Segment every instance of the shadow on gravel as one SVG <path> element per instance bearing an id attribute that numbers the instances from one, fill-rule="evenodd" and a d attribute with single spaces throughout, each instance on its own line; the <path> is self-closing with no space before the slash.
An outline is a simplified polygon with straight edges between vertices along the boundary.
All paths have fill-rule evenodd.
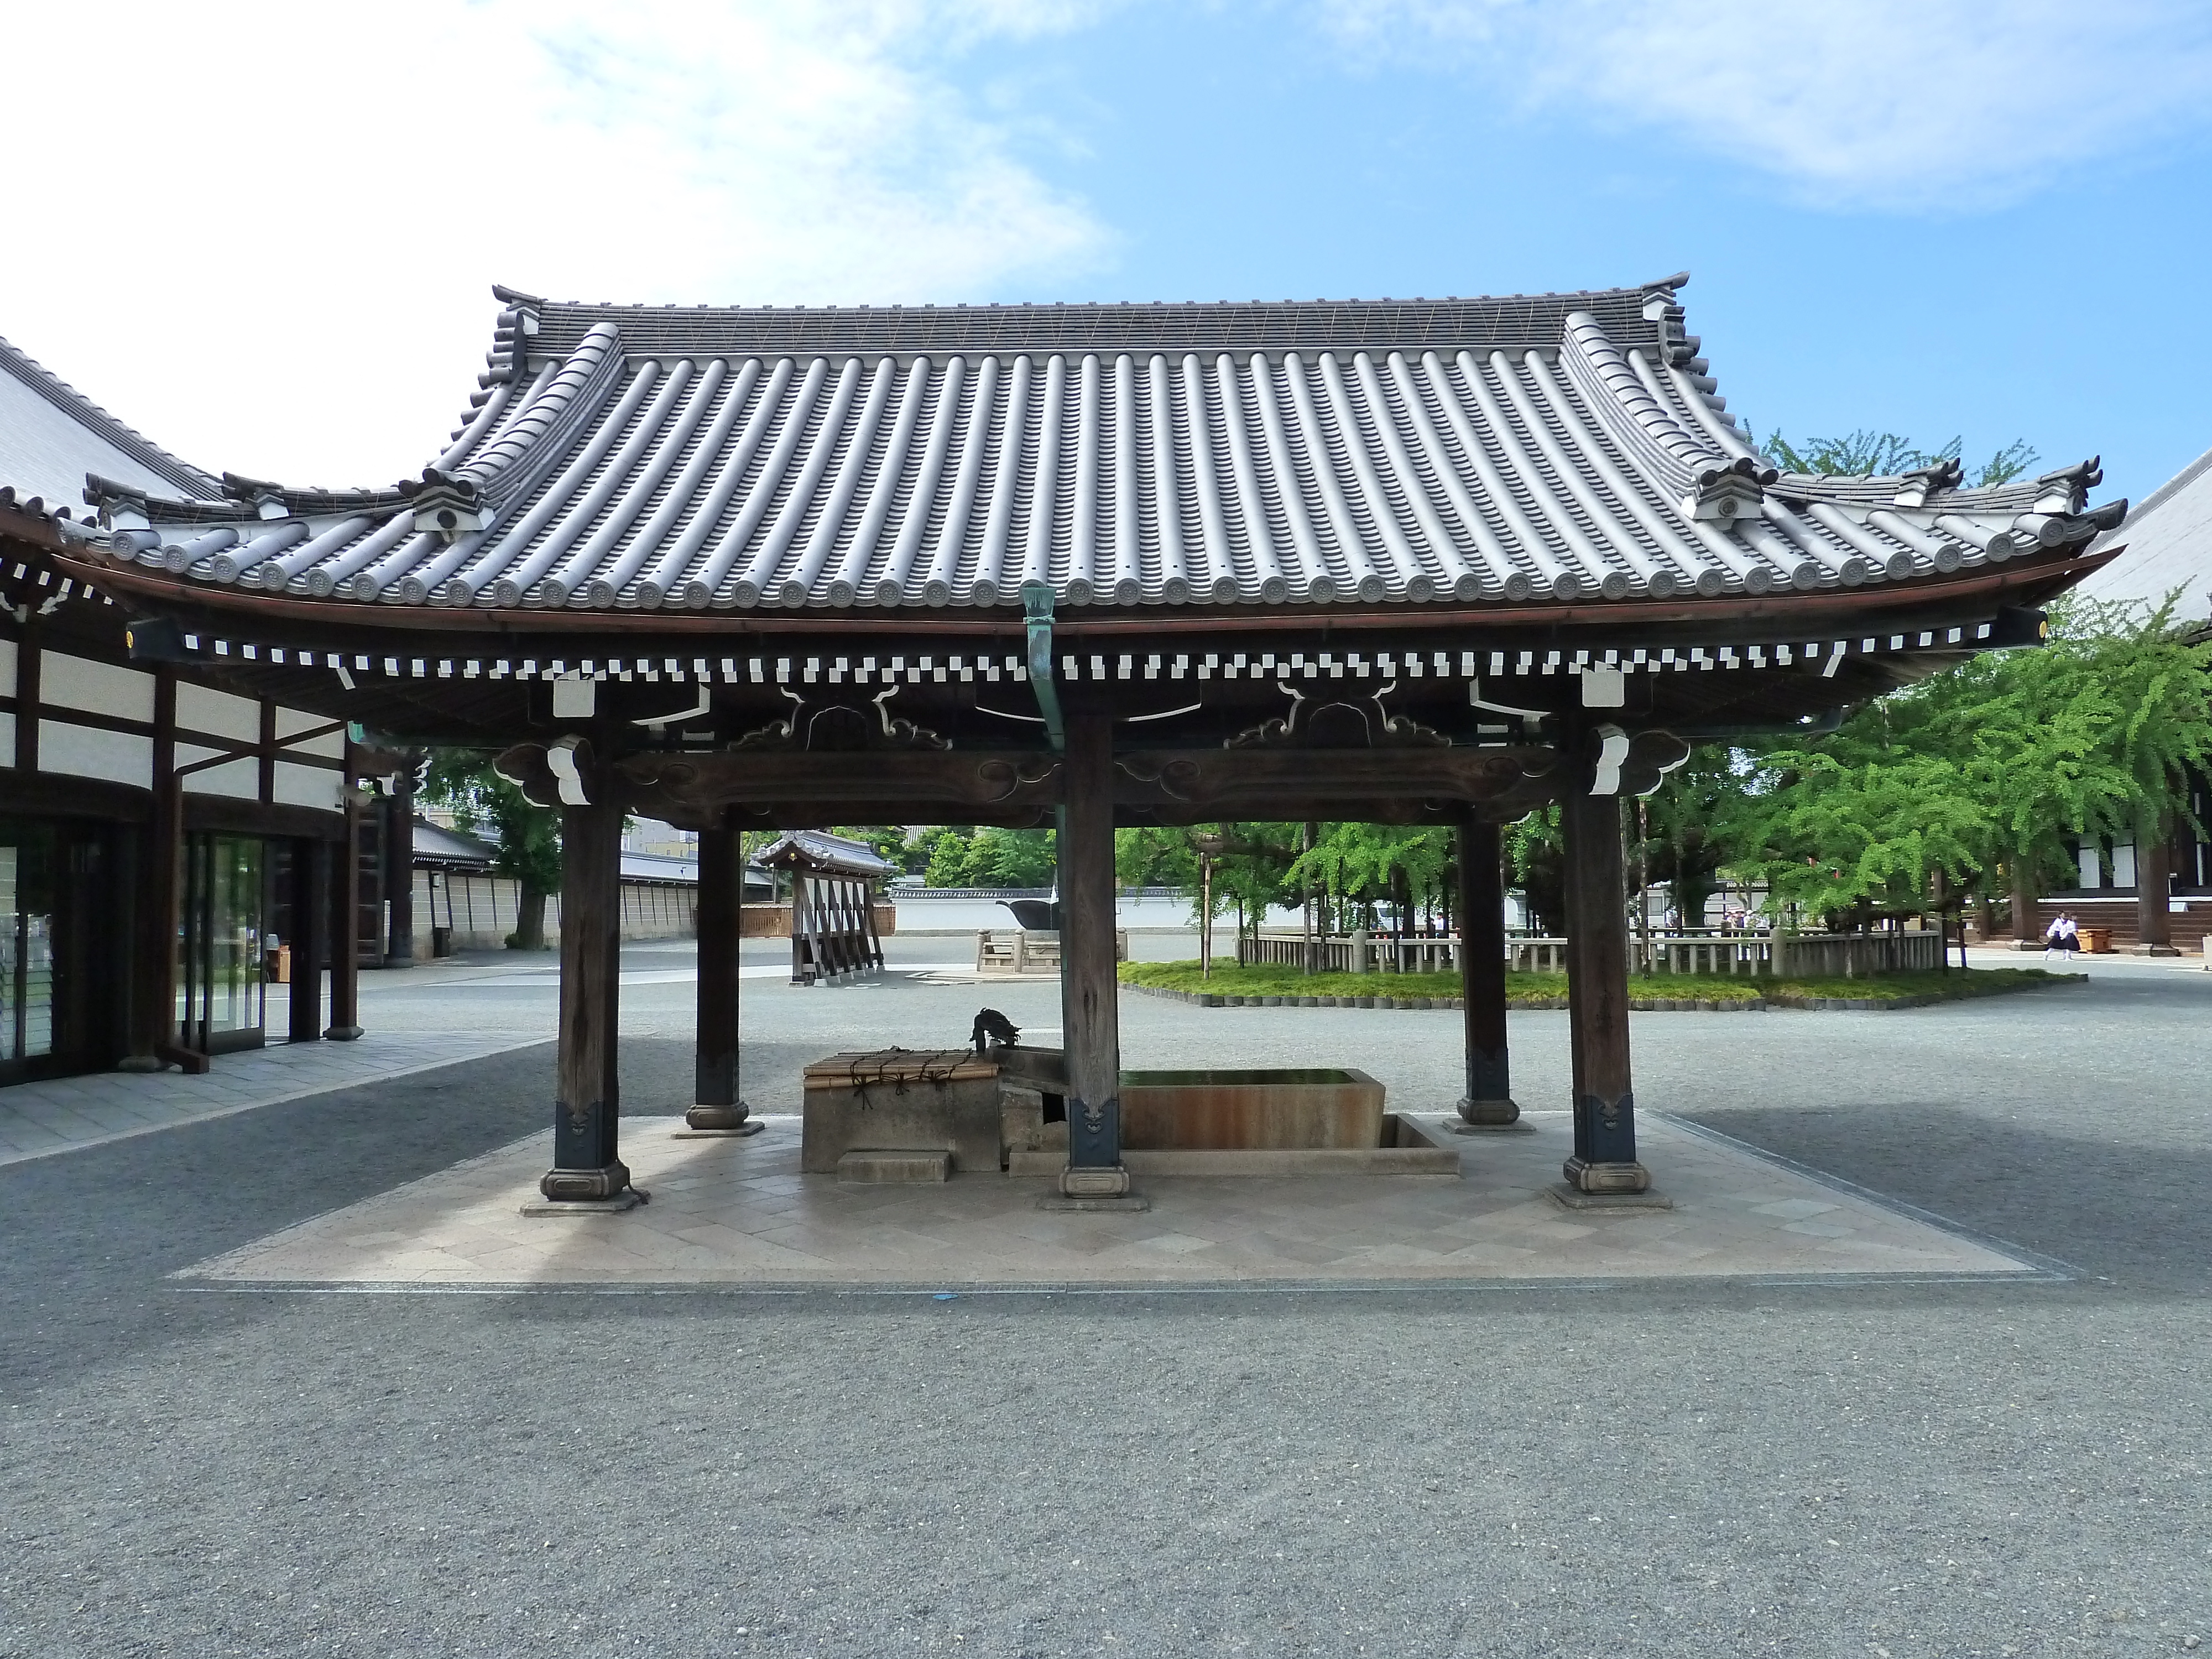
<path id="1" fill-rule="evenodd" d="M 2073 1136 L 1931 1101 L 1824 1108 L 1797 1107 L 1679 1114 L 1688 1120 L 1955 1222 L 1968 1230 L 2050 1256 L 2086 1274 L 2110 1279 L 2132 1288 L 2202 1294 L 2212 1286 L 2206 1264 L 2212 1257 L 2212 1215 L 2204 1196 L 2212 1177 L 2212 1149 L 2200 1144 L 2158 1146 L 2084 1133 Z"/>

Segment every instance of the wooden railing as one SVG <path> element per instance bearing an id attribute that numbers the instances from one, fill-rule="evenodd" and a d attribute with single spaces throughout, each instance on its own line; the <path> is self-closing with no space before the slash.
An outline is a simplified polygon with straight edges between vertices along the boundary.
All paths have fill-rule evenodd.
<path id="1" fill-rule="evenodd" d="M 1877 973 L 1937 969 L 1942 962 L 1942 937 L 1934 931 L 1880 932 L 1860 934 L 1772 935 L 1701 932 L 1630 939 L 1631 971 L 1642 973 L 1809 977 L 1857 977 Z M 1239 965 L 1267 965 L 1322 972 L 1430 973 L 1458 971 L 1460 941 L 1454 937 L 1302 938 L 1296 934 L 1273 933 L 1238 939 Z M 1516 972 L 1564 972 L 1567 940 L 1559 937 L 1511 936 L 1505 941 L 1508 966 Z"/>

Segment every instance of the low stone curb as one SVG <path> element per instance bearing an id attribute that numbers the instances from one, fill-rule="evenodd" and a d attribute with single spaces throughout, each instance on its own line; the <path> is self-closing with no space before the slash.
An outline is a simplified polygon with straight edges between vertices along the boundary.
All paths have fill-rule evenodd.
<path id="1" fill-rule="evenodd" d="M 1887 1012 L 1983 1000 L 1978 997 L 1910 996 L 1895 998 L 1837 998 L 1782 994 L 1771 997 L 1726 1001 L 1682 998 L 1632 998 L 1632 1012 L 1765 1012 L 1769 1010 Z M 1462 1009 L 1463 998 L 1370 996 L 1255 996 L 1194 992 L 1124 981 L 1123 989 L 1205 1007 L 1355 1007 L 1371 1009 L 1437 1011 Z M 1509 999 L 1508 1008 L 1518 1011 L 1565 1011 L 1570 1006 L 1565 997 Z M 2087 975 L 2052 975 L 2052 983 L 2084 983 Z M 2047 988 L 2027 984 L 2014 990 L 2031 990 Z"/>

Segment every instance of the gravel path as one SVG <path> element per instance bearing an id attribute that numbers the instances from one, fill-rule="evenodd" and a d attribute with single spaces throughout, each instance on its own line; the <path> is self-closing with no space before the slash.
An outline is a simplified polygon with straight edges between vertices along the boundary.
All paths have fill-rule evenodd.
<path id="1" fill-rule="evenodd" d="M 543 1641 L 587 1654 L 731 1655 L 1968 1655 L 2172 1652 L 2212 1634 L 2212 1480 L 2206 1478 L 2212 1138 L 2202 1091 L 2209 976 L 2144 970 L 2063 992 L 1895 1014 L 1646 1015 L 1636 1022 L 1638 1097 L 2072 1265 L 2064 1284 L 1782 1287 L 1735 1285 L 1193 1296 L 296 1295 L 192 1291 L 164 1276 L 211 1254 L 539 1128 L 550 1090 L 546 1048 L 0 1170 L 0 1656 L 514 1654 Z M 1415 1104 L 1457 1094 L 1456 1015 L 1337 1010 L 1206 1011 L 1129 998 L 1124 1046 L 1236 1062 L 1359 1064 Z M 795 1104 L 798 1066 L 834 1048 L 957 1042 L 982 1000 L 1036 1028 L 1058 1023 L 1051 985 L 799 990 L 749 983 L 748 1092 L 763 1108 Z M 1524 1104 L 1565 1103 L 1565 1016 L 1516 1017 L 1516 1073 Z M 680 1042 L 628 1043 L 625 1096 L 635 1109 L 680 1106 L 690 1084 Z"/>

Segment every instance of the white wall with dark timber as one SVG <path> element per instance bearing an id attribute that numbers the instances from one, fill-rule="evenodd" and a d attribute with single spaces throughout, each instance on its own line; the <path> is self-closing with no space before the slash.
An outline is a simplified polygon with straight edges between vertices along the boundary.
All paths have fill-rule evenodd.
<path id="1" fill-rule="evenodd" d="M 176 719 L 179 729 L 254 745 L 260 738 L 260 704 L 253 700 L 179 681 L 177 687 Z M 179 764 L 185 763 L 180 753 Z"/>
<path id="2" fill-rule="evenodd" d="M 255 801 L 259 799 L 259 763 L 257 757 L 249 757 L 186 775 L 182 781 L 185 793 L 222 796 Z M 214 757 L 222 751 L 180 742 L 176 746 L 176 764 L 180 768 Z"/>
<path id="3" fill-rule="evenodd" d="M 41 717 L 39 735 L 39 769 L 45 772 L 85 777 L 147 788 L 152 785 L 153 744 L 149 736 L 75 724 L 49 713 Z"/>
<path id="4" fill-rule="evenodd" d="M 339 807 L 342 791 L 342 774 L 328 769 L 301 765 L 280 760 L 275 769 L 273 799 L 276 804 L 335 811 Z"/>
<path id="5" fill-rule="evenodd" d="M 11 768 L 15 764 L 15 717 L 12 713 L 0 712 L 0 767 Z"/>
<path id="6" fill-rule="evenodd" d="M 40 698 L 42 709 L 73 709 L 149 726 L 155 718 L 155 681 L 149 674 L 48 649 L 40 653 Z"/>

